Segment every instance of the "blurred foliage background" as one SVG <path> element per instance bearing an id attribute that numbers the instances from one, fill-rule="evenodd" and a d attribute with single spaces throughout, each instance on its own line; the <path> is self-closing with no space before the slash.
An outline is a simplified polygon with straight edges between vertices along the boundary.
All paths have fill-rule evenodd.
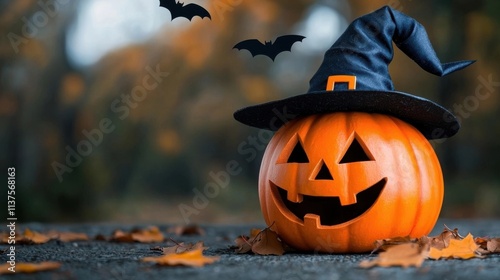
<path id="1" fill-rule="evenodd" d="M 441 162 L 445 180 L 445 199 L 441 217 L 500 217 L 500 121 L 500 72 L 500 2 L 493 0 L 416 1 L 396 0 L 296 0 L 205 0 L 191 1 L 206 7 L 213 19 L 195 17 L 190 21 L 184 18 L 171 19 L 168 11 L 158 6 L 159 0 L 91 0 L 81 1 L 59 0 L 7 0 L 0 3 L 0 171 L 12 165 L 17 171 L 16 210 L 19 221 L 77 222 L 82 221 L 138 221 L 183 222 L 180 205 L 206 204 L 190 217 L 190 222 L 228 222 L 261 221 L 257 190 L 258 172 L 263 151 L 270 134 L 233 121 L 232 113 L 241 107 L 304 93 L 325 52 L 352 20 L 385 5 L 390 5 L 415 18 L 425 26 L 441 61 L 476 59 L 475 65 L 444 78 L 439 78 L 425 72 L 398 50 L 390 67 L 396 89 L 431 99 L 454 111 L 462 119 L 462 129 L 455 137 L 433 143 Z M 294 44 L 292 51 L 280 54 L 274 62 L 263 56 L 252 57 L 249 52 L 231 49 L 236 42 L 251 38 L 268 41 L 285 34 L 299 34 L 307 37 L 303 42 Z M 195 201 L 198 193 L 215 179 L 208 174 L 224 171 L 228 162 L 236 162 L 241 171 L 238 175 L 230 176 L 228 186 L 220 189 L 207 202 Z"/>

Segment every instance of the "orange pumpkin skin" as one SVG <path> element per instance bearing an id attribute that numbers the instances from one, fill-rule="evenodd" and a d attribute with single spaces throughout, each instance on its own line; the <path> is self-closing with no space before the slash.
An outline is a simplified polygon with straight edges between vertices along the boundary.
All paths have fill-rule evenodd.
<path id="1" fill-rule="evenodd" d="M 297 249 L 307 251 L 342 253 L 368 252 L 374 249 L 374 242 L 380 239 L 405 236 L 418 237 L 429 234 L 436 222 L 441 209 L 444 190 L 442 173 L 438 159 L 430 143 L 416 128 L 397 118 L 387 115 L 356 112 L 339 112 L 321 115 L 313 115 L 291 121 L 279 129 L 269 143 L 263 157 L 259 177 L 259 197 L 264 218 L 286 243 Z M 355 137 L 370 160 L 341 162 Z M 288 162 L 299 141 L 307 157 L 307 162 Z M 375 189 L 371 186 L 384 186 L 378 194 L 371 192 L 373 203 L 368 203 L 361 201 L 363 191 Z M 320 214 L 310 214 L 308 209 L 301 209 L 301 201 L 314 208 L 319 208 Z M 353 218 L 351 208 L 343 207 L 348 206 L 368 209 Z M 291 211 L 290 205 L 297 205 L 300 213 L 309 213 L 301 217 Z M 319 171 L 324 164 L 327 168 L 332 178 Z M 337 221 L 327 225 L 321 224 L 323 220 Z M 340 203 L 330 211 L 329 206 Z M 336 218 L 337 213 L 342 213 L 342 218 Z"/>

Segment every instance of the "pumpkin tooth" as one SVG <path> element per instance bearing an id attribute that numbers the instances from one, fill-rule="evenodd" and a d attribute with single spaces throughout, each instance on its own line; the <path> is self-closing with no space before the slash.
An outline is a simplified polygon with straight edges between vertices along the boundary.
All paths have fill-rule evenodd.
<path id="1" fill-rule="evenodd" d="M 287 200 L 294 203 L 299 203 L 303 201 L 303 194 L 293 193 L 289 191 L 287 193 Z"/>
<path id="2" fill-rule="evenodd" d="M 304 214 L 303 221 L 304 219 L 304 224 L 306 227 L 310 226 L 316 228 L 320 227 L 321 225 L 321 219 L 319 215 L 309 213 L 305 215 Z"/>
<path id="3" fill-rule="evenodd" d="M 342 206 L 351 205 L 357 203 L 357 195 L 355 194 L 350 194 L 352 195 L 340 196 L 339 195 L 340 205 Z"/>

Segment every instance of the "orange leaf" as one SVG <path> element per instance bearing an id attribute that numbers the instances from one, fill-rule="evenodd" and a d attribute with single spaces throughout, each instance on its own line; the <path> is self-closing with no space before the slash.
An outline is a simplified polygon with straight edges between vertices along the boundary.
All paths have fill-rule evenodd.
<path id="1" fill-rule="evenodd" d="M 10 235 L 9 234 L 8 232 L 2 232 L 1 234 L 0 232 L 1 236 L 1 242 L 7 244 L 9 240 Z"/>
<path id="2" fill-rule="evenodd" d="M 61 265 L 61 263 L 48 261 L 49 262 L 33 263 L 16 263 L 15 268 L 15 273 L 32 273 L 42 271 L 58 269 Z M 0 265 L 0 274 L 5 274 L 14 273 L 8 269 L 12 266 L 9 265 L 11 264 L 5 263 L 7 264 Z"/>
<path id="3" fill-rule="evenodd" d="M 451 239 L 449 242 L 449 246 L 441 250 L 431 247 L 429 253 L 428 257 L 432 259 L 447 258 L 455 258 L 466 259 L 473 258 L 477 256 L 475 251 L 480 247 L 475 243 L 473 236 L 469 233 L 464 239 L 459 240 L 455 239 Z"/>
<path id="4" fill-rule="evenodd" d="M 23 234 L 17 233 L 16 236 L 16 244 L 42 244 L 47 242 L 53 239 L 58 239 L 63 242 L 79 241 L 80 240 L 84 241 L 89 240 L 88 236 L 86 234 L 82 233 L 65 232 L 49 231 L 48 233 L 44 234 L 26 228 Z M 4 243 L 8 243 L 9 233 L 2 233 L 1 238 Z"/>
<path id="5" fill-rule="evenodd" d="M 189 266 L 200 267 L 206 264 L 210 264 L 220 259 L 221 258 L 217 256 L 211 257 L 204 256 L 202 253 L 203 251 L 202 247 L 197 249 L 177 254 L 172 254 L 164 255 L 157 257 L 146 257 L 142 259 L 142 261 L 149 262 L 153 262 L 159 265 L 170 266 L 178 266 L 176 265 Z"/>
<path id="6" fill-rule="evenodd" d="M 110 240 L 117 242 L 138 242 L 145 243 L 160 242 L 164 241 L 164 237 L 160 230 L 155 225 L 146 229 L 137 229 L 127 233 L 120 230 L 116 230 Z"/>
<path id="7" fill-rule="evenodd" d="M 123 231 L 118 229 L 114 231 L 110 241 L 119 242 L 134 242 L 131 233 L 126 233 Z"/>
<path id="8" fill-rule="evenodd" d="M 38 244 L 42 244 L 47 242 L 52 239 L 48 236 L 35 231 L 31 231 L 30 229 L 26 228 L 23 235 L 20 238 L 19 243 L 16 237 L 16 243 L 27 244 L 31 243 Z"/>
<path id="9" fill-rule="evenodd" d="M 154 226 L 148 228 L 143 230 L 139 230 L 131 233 L 133 241 L 137 241 L 143 243 L 157 242 L 161 242 L 165 239 L 158 227 Z"/>
<path id="10" fill-rule="evenodd" d="M 57 239 L 63 242 L 82 241 L 88 241 L 89 237 L 85 233 L 65 232 L 50 231 L 47 235 L 53 237 L 51 238 Z"/>
<path id="11" fill-rule="evenodd" d="M 399 244 L 388 247 L 385 252 L 380 252 L 377 259 L 371 260 L 365 260 L 360 263 L 361 268 L 367 268 L 378 265 L 383 267 L 396 266 L 408 267 L 412 266 L 419 267 L 421 266 L 425 258 L 426 254 L 426 248 L 421 248 L 418 244 L 414 243 L 402 243 L 404 244 Z"/>

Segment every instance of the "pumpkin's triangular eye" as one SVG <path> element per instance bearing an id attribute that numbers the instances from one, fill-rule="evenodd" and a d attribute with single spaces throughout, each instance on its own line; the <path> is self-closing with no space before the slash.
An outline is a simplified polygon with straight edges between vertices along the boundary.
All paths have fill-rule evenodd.
<path id="1" fill-rule="evenodd" d="M 358 162 L 363 161 L 371 161 L 372 159 L 365 151 L 360 143 L 356 137 L 354 137 L 352 142 L 343 157 L 339 163 L 341 164 L 346 163 Z"/>
<path id="2" fill-rule="evenodd" d="M 300 141 L 297 141 L 297 142 L 289 157 L 287 161 L 287 163 L 308 163 L 309 161 L 304 149 L 302 146 Z"/>

